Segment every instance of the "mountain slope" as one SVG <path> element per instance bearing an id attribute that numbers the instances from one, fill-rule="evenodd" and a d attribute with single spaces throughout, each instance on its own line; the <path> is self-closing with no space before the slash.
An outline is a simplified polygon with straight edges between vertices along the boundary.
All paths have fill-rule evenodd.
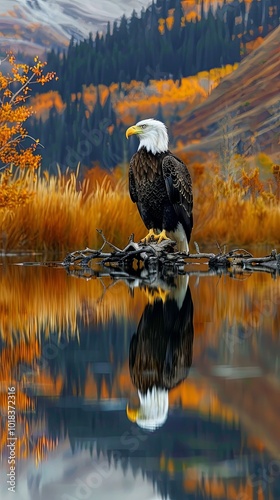
<path id="1" fill-rule="evenodd" d="M 72 35 L 77 39 L 87 38 L 91 31 L 94 35 L 97 30 L 104 30 L 108 21 L 112 22 L 123 15 L 130 16 L 134 8 L 139 12 L 141 8 L 149 6 L 150 0 L 103 0 L 99 2 L 88 0 L 46 0 L 1 0 L 0 5 L 0 49 L 24 50 L 26 52 L 42 51 L 49 47 L 53 47 L 67 45 Z"/>
<path id="2" fill-rule="evenodd" d="M 214 151 L 219 151 L 220 146 L 225 143 L 225 133 L 231 136 L 237 152 L 248 155 L 262 150 L 272 153 L 279 150 L 280 126 L 280 27 L 278 27 L 266 38 L 261 46 L 243 60 L 237 70 L 225 78 L 220 85 L 216 88 L 205 102 L 198 106 L 174 127 L 174 135 L 186 144 L 185 151 L 195 150 Z"/>

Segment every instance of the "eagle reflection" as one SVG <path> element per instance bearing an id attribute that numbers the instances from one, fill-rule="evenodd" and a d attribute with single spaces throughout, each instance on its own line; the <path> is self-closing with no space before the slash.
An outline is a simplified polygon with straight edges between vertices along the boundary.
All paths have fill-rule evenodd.
<path id="1" fill-rule="evenodd" d="M 188 275 L 177 277 L 168 289 L 148 289 L 149 301 L 145 308 L 139 323 L 137 331 L 131 339 L 129 353 L 129 368 L 132 381 L 138 391 L 138 398 L 137 405 L 131 400 L 127 407 L 127 417 L 144 429 L 153 430 L 163 425 L 167 418 L 168 412 L 168 391 L 175 387 L 187 377 L 192 361 L 193 338 L 194 334 L 193 325 L 193 305 L 190 290 L 188 286 Z"/>

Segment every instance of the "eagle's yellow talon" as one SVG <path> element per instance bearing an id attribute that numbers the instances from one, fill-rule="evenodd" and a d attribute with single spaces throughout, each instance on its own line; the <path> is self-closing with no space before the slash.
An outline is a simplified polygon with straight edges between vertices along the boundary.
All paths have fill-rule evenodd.
<path id="1" fill-rule="evenodd" d="M 164 240 L 169 240 L 170 238 L 166 235 L 166 231 L 164 230 L 158 235 L 156 235 L 156 240 L 158 240 L 158 243 L 162 243 L 160 242 Z"/>
<path id="2" fill-rule="evenodd" d="M 166 234 L 166 230 L 163 230 L 160 234 L 156 234 L 154 229 L 150 229 L 148 233 L 145 238 L 144 238 L 139 241 L 146 244 L 148 243 L 152 240 L 157 241 L 155 242 L 160 243 L 164 240 L 170 240 L 170 239 Z"/>
<path id="3" fill-rule="evenodd" d="M 148 233 L 144 238 L 139 241 L 146 244 L 152 239 L 156 239 L 155 240 L 159 237 L 158 236 L 154 231 L 154 229 L 150 229 Z"/>

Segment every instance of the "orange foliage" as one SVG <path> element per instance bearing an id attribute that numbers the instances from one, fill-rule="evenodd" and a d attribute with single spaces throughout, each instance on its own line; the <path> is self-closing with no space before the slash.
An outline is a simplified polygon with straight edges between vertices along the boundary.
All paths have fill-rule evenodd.
<path id="1" fill-rule="evenodd" d="M 200 15 L 194 10 L 192 10 L 188 12 L 185 16 L 185 20 L 188 22 L 199 20 L 200 20 Z"/>
<path id="2" fill-rule="evenodd" d="M 23 206 L 30 201 L 33 195 L 33 191 L 28 188 L 25 179 L 12 170 L 5 169 L 14 165 L 17 167 L 27 169 L 34 171 L 40 164 L 41 160 L 41 156 L 36 153 L 39 143 L 39 139 L 35 139 L 29 135 L 24 125 L 33 112 L 32 107 L 26 104 L 27 100 L 30 96 L 31 86 L 36 83 L 43 85 L 55 77 L 53 72 L 44 73 L 45 64 L 35 57 L 33 66 L 17 63 L 14 56 L 11 54 L 6 57 L 10 66 L 10 72 L 6 74 L 0 73 L 0 165 L 2 165 L 0 169 L 5 171 L 0 173 L 0 209 L 4 207 L 6 211 L 19 206 Z"/>
<path id="3" fill-rule="evenodd" d="M 221 79 L 236 69 L 238 65 L 228 65 L 223 68 L 215 68 L 209 71 L 201 72 L 194 76 L 183 78 L 179 81 L 167 80 L 151 80 L 147 87 L 143 82 L 133 81 L 128 84 L 123 83 L 121 93 L 115 86 L 110 88 L 113 104 L 116 111 L 122 122 L 128 125 L 134 122 L 137 116 L 143 117 L 153 116 L 157 113 L 159 105 L 162 106 L 164 118 L 174 117 L 174 108 L 176 108 L 176 115 L 183 117 L 186 112 L 192 107 L 204 101 L 212 90 L 220 83 Z"/>
<path id="4" fill-rule="evenodd" d="M 0 161 L 5 168 L 11 164 L 21 167 L 36 169 L 40 163 L 41 157 L 35 153 L 39 143 L 38 139 L 31 138 L 23 125 L 32 113 L 32 108 L 26 105 L 26 101 L 30 95 L 31 85 L 35 83 L 39 83 L 43 85 L 55 77 L 54 72 L 44 73 L 45 63 L 41 62 L 38 57 L 35 57 L 33 66 L 17 63 L 14 56 L 11 54 L 7 57 L 10 67 L 10 73 L 4 74 L 0 72 Z M 24 140 L 28 138 L 32 144 L 24 148 L 19 148 L 19 145 L 24 145 Z"/>
<path id="5" fill-rule="evenodd" d="M 134 122 L 137 116 L 143 117 L 152 116 L 157 113 L 160 104 L 163 108 L 165 117 L 167 118 L 174 115 L 174 106 L 178 116 L 184 116 L 187 110 L 205 100 L 211 91 L 220 83 L 221 79 L 236 69 L 238 65 L 227 65 L 222 68 L 215 68 L 208 71 L 200 72 L 195 76 L 183 78 L 179 81 L 167 80 L 151 80 L 147 87 L 143 82 L 134 80 L 129 83 L 122 83 L 120 90 L 118 84 L 112 83 L 109 88 L 104 85 L 99 85 L 97 89 L 94 85 L 84 86 L 82 92 L 77 94 L 72 94 L 72 100 L 82 99 L 89 113 L 93 112 L 98 94 L 102 106 L 110 93 L 115 111 L 122 122 L 128 125 Z M 57 93 L 47 93 L 45 98 L 41 96 L 34 98 L 33 105 L 37 114 L 43 118 L 48 114 L 51 105 L 55 105 L 58 109 L 62 110 L 64 105 Z"/>
<path id="6" fill-rule="evenodd" d="M 16 455 L 18 459 L 26 459 L 33 455 L 35 459 L 35 464 L 37 465 L 43 460 L 47 458 L 47 453 L 54 450 L 58 446 L 58 441 L 43 435 L 35 437 L 30 438 L 32 431 L 29 424 L 26 419 L 25 415 L 23 416 L 18 413 L 17 416 L 17 438 L 15 448 Z M 5 427 L 2 425 L 0 428 L 0 452 L 6 448 L 7 444 L 7 440 L 8 436 L 7 431 L 7 426 Z"/>
<path id="7" fill-rule="evenodd" d="M 32 98 L 31 102 L 33 113 L 45 120 L 48 116 L 49 110 L 54 106 L 58 112 L 62 112 L 65 108 L 65 104 L 64 104 L 60 95 L 57 91 L 51 91 L 45 93 L 36 95 L 36 97 Z"/>
<path id="8" fill-rule="evenodd" d="M 147 87 L 143 82 L 134 80 L 129 83 L 122 83 L 120 90 L 118 84 L 114 83 L 108 87 L 99 84 L 98 88 L 93 85 L 83 87 L 82 92 L 72 95 L 73 101 L 82 99 L 87 108 L 87 113 L 92 113 L 94 109 L 98 94 L 102 106 L 110 93 L 113 107 L 121 121 L 128 125 L 134 122 L 137 116 L 143 117 L 152 116 L 157 113 L 159 105 L 163 107 L 165 118 L 174 117 L 174 108 L 176 108 L 176 115 L 182 118 L 189 109 L 205 100 L 211 91 L 220 83 L 221 79 L 236 69 L 238 65 L 227 65 L 222 68 L 214 68 L 209 71 L 204 71 L 199 73 L 195 76 L 183 78 L 179 81 L 167 80 L 151 80 Z M 54 104 L 59 110 L 63 110 L 65 105 L 62 101 L 59 95 L 55 92 L 48 93 L 37 97 L 32 101 L 34 109 L 39 117 L 45 118 L 48 114 L 50 107 Z M 163 26 L 166 20 L 162 20 Z"/>
<path id="9" fill-rule="evenodd" d="M 23 341 L 20 342 L 16 345 L 8 346 L 1 351 L 0 360 L 1 361 L 0 368 L 0 377 L 1 383 L 7 387 L 13 385 L 17 386 L 18 373 L 17 372 L 19 364 L 23 363 L 31 365 L 36 357 L 39 355 L 39 345 L 37 340 L 33 340 L 33 342 L 29 345 Z M 18 389 L 16 396 L 16 405 L 19 410 L 26 410 L 30 405 L 30 398 L 23 393 L 20 387 L 17 387 Z M 0 407 L 7 411 L 7 397 L 7 392 L 3 393 L 0 393 Z"/>
<path id="10" fill-rule="evenodd" d="M 5 207 L 5 210 L 10 210 L 17 206 L 22 206 L 29 202 L 34 195 L 33 191 L 29 189 L 25 181 L 22 176 L 14 177 L 11 170 L 6 169 L 0 176 L 0 209 Z"/>
<path id="11" fill-rule="evenodd" d="M 102 106 L 103 106 L 111 91 L 111 87 L 114 87 L 114 84 L 112 84 L 109 89 L 107 86 L 101 84 L 96 87 L 92 84 L 88 86 L 89 87 L 83 86 L 82 92 L 77 95 L 75 94 L 72 95 L 72 100 L 78 99 L 82 98 L 82 99 L 84 103 L 87 107 L 90 112 L 93 112 L 93 110 L 97 100 L 97 96 L 99 96 L 100 101 Z"/>
<path id="12" fill-rule="evenodd" d="M 13 347 L 21 338 L 21 354 L 26 361 L 35 358 L 38 353 L 37 341 L 39 341 L 42 329 L 44 329 L 47 340 L 51 332 L 56 331 L 59 339 L 64 332 L 70 331 L 69 337 L 78 335 L 78 320 L 81 319 L 85 325 L 100 323 L 104 324 L 115 317 L 122 317 L 139 320 L 139 310 L 143 310 L 146 298 L 140 290 L 136 289 L 133 298 L 127 286 L 121 282 L 113 284 L 111 279 L 85 281 L 85 280 L 69 279 L 64 269 L 37 268 L 34 274 L 34 268 L 11 266 L 4 270 L 4 266 L 0 266 L 0 337 L 9 349 L 2 360 L 4 373 L 10 372 L 8 366 L 15 366 L 16 360 L 20 359 L 20 353 L 13 353 Z M 134 299 L 138 306 L 138 312 L 133 307 Z M 56 389 L 60 388 L 60 382 L 57 381 Z M 36 378 L 36 382 L 41 382 L 41 378 Z M 26 353 L 23 346 L 26 340 Z M 45 382 L 49 383 L 49 379 L 45 378 Z M 106 295 L 103 291 L 108 288 Z M 28 349 L 33 353 L 27 354 Z M 15 357 L 11 357 L 11 351 Z"/>
<path id="13" fill-rule="evenodd" d="M 187 1 L 188 2 L 181 2 L 184 12 L 184 14 L 181 19 L 181 26 L 184 27 L 186 23 L 186 21 L 189 22 L 193 21 L 200 20 L 200 8 L 195 2 L 191 2 Z M 165 26 L 169 31 L 172 30 L 174 23 L 174 13 L 175 9 L 169 9 L 167 19 L 161 18 L 158 21 L 158 29 L 162 36 L 165 32 Z"/>
<path id="14" fill-rule="evenodd" d="M 247 53 L 251 53 L 252 51 L 256 49 L 263 43 L 264 39 L 265 38 L 259 37 L 254 40 L 246 43 L 246 51 Z"/>
<path id="15" fill-rule="evenodd" d="M 219 417 L 223 419 L 223 421 L 233 422 L 238 420 L 237 414 L 219 400 L 217 394 L 204 382 L 200 384 L 187 379 L 183 383 L 170 391 L 169 396 L 169 400 L 170 406 L 179 406 L 183 408 L 194 409 L 199 410 L 200 414 L 210 415 L 215 418 Z"/>
<path id="16" fill-rule="evenodd" d="M 34 404 L 30 397 L 27 396 L 23 390 L 22 384 L 18 383 L 19 374 L 18 371 L 20 363 L 27 364 L 31 366 L 34 360 L 39 354 L 39 344 L 37 340 L 33 340 L 29 345 L 23 339 L 16 345 L 10 345 L 2 349 L 0 356 L 0 378 L 1 382 L 0 399 L 0 403 L 1 413 L 3 417 L 1 424 L 0 452 L 7 445 L 8 431 L 8 423 L 7 419 L 9 407 L 8 404 L 8 387 L 15 386 L 15 394 L 12 406 L 16 410 L 17 420 L 17 428 L 19 427 L 18 423 L 20 413 L 24 413 L 27 411 L 34 410 Z M 26 433 L 17 435 L 16 448 L 18 456 L 22 456 L 28 440 Z M 1 311 L 2 315 L 6 316 L 6 311 L 1 306 Z"/>
<path id="17" fill-rule="evenodd" d="M 220 479 L 218 474 L 208 474 L 198 467 L 193 466 L 187 463 L 184 469 L 184 490 L 189 493 L 199 491 L 203 488 L 204 494 L 208 496 L 204 498 L 211 498 L 217 500 L 224 500 L 225 498 L 228 500 L 252 500 L 256 498 L 258 500 L 262 500 L 266 497 L 264 496 L 267 486 L 260 484 L 257 491 L 257 497 L 256 494 L 256 490 L 252 484 L 252 479 L 249 477 L 244 479 L 242 483 L 238 482 L 232 478 Z M 268 491 L 268 498 L 273 498 L 270 494 Z M 272 490 L 271 493 L 273 495 Z"/>
<path id="18" fill-rule="evenodd" d="M 166 26 L 168 30 L 172 30 L 173 24 L 174 24 L 174 20 L 173 13 L 169 15 L 166 19 Z"/>
<path id="19" fill-rule="evenodd" d="M 84 103 L 87 107 L 87 112 L 92 113 L 97 100 L 97 96 L 99 93 L 99 98 L 102 106 L 103 106 L 110 92 L 115 91 L 118 85 L 113 84 L 108 87 L 104 85 L 99 85 L 96 87 L 92 84 L 87 87 L 83 86 L 82 92 L 71 94 L 71 98 L 72 102 L 76 101 L 76 100 L 80 101 L 82 99 Z M 62 99 L 60 95 L 57 91 L 51 91 L 43 94 L 39 94 L 32 99 L 32 109 L 39 119 L 40 116 L 43 120 L 48 117 L 50 109 L 54 106 L 58 112 L 63 112 L 66 106 Z"/>
<path id="20" fill-rule="evenodd" d="M 194 227 L 191 240 L 207 244 L 217 242 L 224 244 L 245 245 L 256 243 L 264 243 L 276 245 L 280 243 L 279 228 L 280 207 L 279 202 L 278 171 L 277 166 L 270 167 L 270 173 L 265 172 L 265 180 L 260 180 L 260 172 L 258 168 L 246 171 L 240 168 L 235 171 L 236 179 L 231 176 L 226 180 L 222 178 L 219 165 L 215 162 L 211 163 L 206 161 L 205 164 L 195 161 L 190 164 L 190 157 L 183 152 L 177 151 L 178 156 L 184 160 L 189 167 L 193 180 L 194 202 Z"/>
<path id="21" fill-rule="evenodd" d="M 161 34 L 164 34 L 165 30 L 165 19 L 161 18 L 158 21 L 158 29 Z"/>

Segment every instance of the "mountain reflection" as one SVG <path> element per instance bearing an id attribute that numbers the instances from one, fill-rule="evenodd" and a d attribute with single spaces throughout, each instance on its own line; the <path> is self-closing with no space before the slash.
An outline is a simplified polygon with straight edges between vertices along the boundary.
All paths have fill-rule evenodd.
<path id="1" fill-rule="evenodd" d="M 184 275 L 176 278 L 168 287 L 147 289 L 148 301 L 142 315 L 137 329 L 137 333 L 132 336 L 129 351 L 129 368 L 132 381 L 138 391 L 139 403 L 135 409 L 132 404 L 128 404 L 127 411 L 128 418 L 143 428 L 153 430 L 165 423 L 168 412 L 168 391 L 176 386 L 187 377 L 192 362 L 193 340 L 194 333 L 193 324 L 193 305 L 190 290 L 188 286 L 188 276 Z"/>

